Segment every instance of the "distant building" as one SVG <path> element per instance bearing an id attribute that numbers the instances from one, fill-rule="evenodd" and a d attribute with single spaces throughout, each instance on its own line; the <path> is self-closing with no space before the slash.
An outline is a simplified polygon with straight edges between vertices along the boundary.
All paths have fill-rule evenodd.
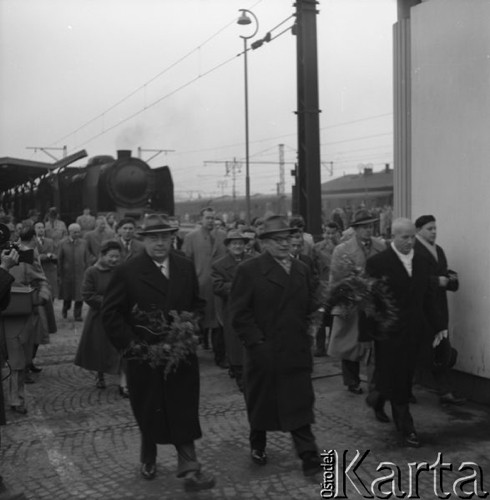
<path id="1" fill-rule="evenodd" d="M 322 208 L 324 215 L 328 216 L 335 208 L 348 206 L 355 207 L 362 205 L 369 209 L 380 207 L 387 205 L 393 206 L 393 170 L 387 165 L 384 171 L 374 173 L 372 168 L 366 168 L 359 174 L 345 175 L 322 184 Z"/>

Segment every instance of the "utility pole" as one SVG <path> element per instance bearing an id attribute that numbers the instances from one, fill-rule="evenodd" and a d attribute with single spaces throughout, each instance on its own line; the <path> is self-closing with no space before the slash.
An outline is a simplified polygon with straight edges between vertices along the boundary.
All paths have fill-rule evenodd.
<path id="1" fill-rule="evenodd" d="M 236 212 L 236 180 L 237 174 L 241 173 L 241 163 L 237 161 L 235 157 L 232 161 L 205 161 L 204 164 L 225 164 L 225 177 L 229 177 L 231 174 L 232 182 L 232 189 L 233 207 L 233 211 Z"/>
<path id="2" fill-rule="evenodd" d="M 217 183 L 217 187 L 221 189 L 221 195 L 223 198 L 224 194 L 224 188 L 227 187 L 227 181 L 218 181 Z"/>
<path id="3" fill-rule="evenodd" d="M 279 144 L 279 177 L 278 192 L 279 196 L 284 196 L 285 194 L 285 171 L 284 148 L 284 144 Z"/>
<path id="4" fill-rule="evenodd" d="M 284 144 L 279 144 L 279 183 L 277 184 L 278 206 L 279 210 L 278 210 L 280 214 L 284 213 L 285 209 L 284 210 L 285 190 L 285 172 L 284 149 Z"/>
<path id="5" fill-rule="evenodd" d="M 333 176 L 334 168 L 333 164 L 335 163 L 333 161 L 329 161 L 327 162 L 321 162 L 324 167 L 328 169 L 327 170 L 329 174 L 329 176 Z"/>
<path id="6" fill-rule="evenodd" d="M 320 160 L 320 143 L 318 73 L 317 50 L 316 16 L 318 12 L 316 6 L 318 2 L 314 0 L 297 0 L 296 5 L 297 66 L 298 134 L 298 166 L 296 176 L 296 189 L 299 212 L 305 219 L 307 230 L 315 236 L 320 237 L 322 220 Z"/>
<path id="7" fill-rule="evenodd" d="M 138 154 L 138 158 L 142 160 L 142 153 L 145 152 L 151 152 L 156 153 L 143 161 L 147 162 L 147 163 L 160 154 L 164 152 L 166 156 L 169 152 L 173 152 L 176 150 L 170 149 L 145 149 L 141 147 L 137 147 Z"/>
<path id="8" fill-rule="evenodd" d="M 39 150 L 43 152 L 56 161 L 59 161 L 59 158 L 49 152 L 50 151 L 62 151 L 62 158 L 66 158 L 67 154 L 67 147 L 66 145 L 62 147 L 26 147 L 26 149 L 34 150 L 35 153 Z"/>

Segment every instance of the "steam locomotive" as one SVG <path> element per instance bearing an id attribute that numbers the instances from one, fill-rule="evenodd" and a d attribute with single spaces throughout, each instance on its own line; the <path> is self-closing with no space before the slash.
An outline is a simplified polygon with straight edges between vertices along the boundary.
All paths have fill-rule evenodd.
<path id="1" fill-rule="evenodd" d="M 104 214 L 108 212 L 116 212 L 121 216 L 132 216 L 136 218 L 147 212 L 164 212 L 170 215 L 174 215 L 174 193 L 172 176 L 168 165 L 152 169 L 141 159 L 131 157 L 131 150 L 119 150 L 116 159 L 108 155 L 91 157 L 85 167 L 64 167 L 56 173 L 49 173 L 27 188 L 25 186 L 4 196 L 3 203 L 5 208 L 11 208 L 17 217 L 25 217 L 29 209 L 36 209 L 44 215 L 51 206 L 57 207 L 61 217 L 67 223 L 74 221 L 84 208 L 89 208 L 92 213 Z"/>

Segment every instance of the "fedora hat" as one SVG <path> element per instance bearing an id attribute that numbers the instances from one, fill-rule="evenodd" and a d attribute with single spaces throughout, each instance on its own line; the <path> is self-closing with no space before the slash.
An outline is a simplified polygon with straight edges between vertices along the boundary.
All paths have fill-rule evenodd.
<path id="1" fill-rule="evenodd" d="M 167 218 L 162 217 L 161 215 L 155 214 L 149 214 L 151 215 L 146 215 L 143 224 L 141 228 L 137 233 L 142 236 L 161 233 L 170 233 L 178 231 L 178 228 L 174 226 L 171 226 Z"/>
<path id="2" fill-rule="evenodd" d="M 224 244 L 227 245 L 232 241 L 235 240 L 243 240 L 246 244 L 246 242 L 250 241 L 250 238 L 238 230 L 234 229 L 229 231 L 228 232 L 225 239 L 224 240 Z"/>
<path id="3" fill-rule="evenodd" d="M 372 216 L 372 214 L 368 211 L 364 209 L 362 209 L 355 212 L 354 217 L 351 223 L 351 226 L 354 227 L 362 225 L 366 225 L 371 224 L 377 221 L 378 220 L 377 218 Z"/>
<path id="4" fill-rule="evenodd" d="M 273 215 L 264 220 L 261 233 L 257 236 L 261 239 L 263 239 L 277 233 L 286 233 L 290 234 L 294 232 L 297 232 L 297 228 L 291 228 L 286 217 L 279 215 Z"/>

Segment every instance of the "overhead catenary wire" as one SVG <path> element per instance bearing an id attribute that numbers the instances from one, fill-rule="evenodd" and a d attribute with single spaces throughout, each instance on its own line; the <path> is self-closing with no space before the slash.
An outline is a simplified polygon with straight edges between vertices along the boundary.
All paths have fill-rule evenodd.
<path id="1" fill-rule="evenodd" d="M 144 83 L 93 118 L 87 121 L 73 131 L 53 142 L 54 145 L 70 137 L 97 120 L 104 117 L 109 112 L 116 108 L 143 89 L 182 62 L 199 50 L 231 25 L 235 23 L 235 19 L 221 28 L 203 42 L 183 56 L 176 61 L 165 68 Z"/>

